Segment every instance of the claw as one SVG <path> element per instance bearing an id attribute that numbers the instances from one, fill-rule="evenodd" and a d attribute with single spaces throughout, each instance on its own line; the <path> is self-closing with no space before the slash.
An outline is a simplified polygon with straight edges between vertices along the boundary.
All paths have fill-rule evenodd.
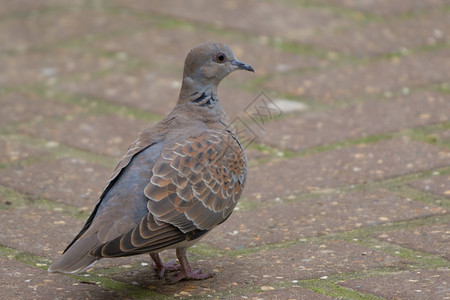
<path id="1" fill-rule="evenodd" d="M 194 280 L 200 280 L 209 278 L 215 275 L 212 273 L 201 273 L 201 269 L 197 269 L 195 270 L 188 272 L 190 273 L 185 273 L 182 271 L 179 272 L 170 282 L 170 284 L 174 284 L 184 279 L 185 280 L 193 279 Z"/>
<path id="2" fill-rule="evenodd" d="M 187 280 L 191 279 L 198 280 L 206 279 L 211 277 L 215 274 L 211 273 L 202 273 L 201 269 L 192 270 L 188 261 L 186 255 L 187 248 L 177 248 L 176 250 L 176 254 L 178 259 L 180 263 L 181 270 L 180 271 L 170 282 L 172 284 L 176 283 L 182 280 Z"/>
<path id="3" fill-rule="evenodd" d="M 174 260 L 164 263 L 161 260 L 158 253 L 150 253 L 150 255 L 153 261 L 152 265 L 153 269 L 157 270 L 159 279 L 162 279 L 165 273 L 165 271 L 173 271 L 180 270 L 181 266 Z"/>

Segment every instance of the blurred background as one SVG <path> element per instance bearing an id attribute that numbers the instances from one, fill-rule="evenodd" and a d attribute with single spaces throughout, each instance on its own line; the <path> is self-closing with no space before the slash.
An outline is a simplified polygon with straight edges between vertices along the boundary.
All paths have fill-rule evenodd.
<path id="1" fill-rule="evenodd" d="M 249 179 L 243 198 L 231 219 L 192 251 L 195 259 L 208 268 L 225 272 L 204 284 L 204 288 L 217 289 L 225 296 L 227 290 L 250 287 L 250 294 L 271 291 L 268 297 L 284 295 L 279 289 L 306 277 L 328 283 L 329 295 L 343 296 L 334 281 L 319 280 L 326 270 L 360 272 L 381 265 L 399 269 L 401 264 L 394 251 L 427 252 L 431 261 L 416 259 L 409 263 L 419 268 L 430 262 L 437 268 L 448 266 L 448 209 L 450 194 L 450 0 L 281 0 L 166 1 L 130 0 L 15 0 L 0 2 L 0 222 L 0 263 L 5 269 L 33 275 L 44 287 L 28 292 L 49 292 L 80 282 L 74 279 L 45 283 L 47 275 L 39 272 L 62 251 L 83 224 L 116 163 L 139 132 L 161 120 L 175 106 L 180 88 L 184 59 L 190 49 L 201 42 L 213 40 L 228 44 L 238 59 L 253 66 L 257 73 L 235 72 L 225 79 L 219 88 L 219 96 L 231 120 L 238 120 L 248 139 Z M 346 241 L 330 247 L 337 253 L 354 253 L 359 260 L 360 252 L 382 251 L 380 256 L 358 268 L 346 265 L 351 257 L 339 257 L 324 264 L 302 261 L 313 272 L 307 276 L 288 264 L 274 267 L 268 254 L 262 267 L 261 252 L 281 246 L 289 257 L 311 252 L 319 238 L 319 245 L 327 245 L 322 235 Z M 139 285 L 173 297 L 188 286 L 160 287 L 156 278 L 147 278 L 140 264 L 148 260 L 142 257 L 106 263 L 98 267 L 111 267 L 108 277 L 131 286 Z M 395 288 L 380 290 L 348 281 L 346 288 L 385 297 L 384 290 L 412 300 L 416 294 L 395 293 Z M 232 269 L 236 256 L 249 254 L 249 262 L 245 270 Z M 344 240 L 339 233 L 375 226 L 372 232 L 354 231 Z M 399 277 L 382 277 L 386 285 L 403 282 Z M 290 246 L 313 241 L 308 252 Z M 29 280 L 18 276 L 8 286 L 8 293 L 15 294 L 14 282 Z M 192 288 L 185 293 L 197 295 L 213 292 Z M 139 273 L 126 273 L 121 265 L 137 267 Z M 312 298 L 316 297 L 310 282 L 303 284 Z M 96 295 L 93 286 L 77 290 Z M 385 233 L 383 226 L 406 231 Z M 412 226 L 425 240 L 408 231 Z M 269 271 L 279 274 L 276 284 Z M 382 246 L 373 249 L 375 237 Z M 35 267 L 17 266 L 16 261 Z M 109 286 L 97 277 L 93 281 Z M 256 272 L 252 278 L 246 269 Z M 109 292 L 122 289 L 109 287 Z M 26 260 L 19 253 L 27 253 Z"/>
<path id="2" fill-rule="evenodd" d="M 0 39 L 1 63 L 0 85 L 2 93 L 1 125 L 15 126 L 24 121 L 19 131 L 38 138 L 43 138 L 85 150 L 120 157 L 128 143 L 133 140 L 132 133 L 160 119 L 170 111 L 177 100 L 185 55 L 194 46 L 209 39 L 229 44 L 238 58 L 254 66 L 256 74 L 235 73 L 222 84 L 219 94 L 231 120 L 238 116 L 245 118 L 243 112 L 262 91 L 283 111 L 288 121 L 275 123 L 256 134 L 262 143 L 295 151 L 318 145 L 385 132 L 384 126 L 390 126 L 389 130 L 397 130 L 418 116 L 411 112 L 399 121 L 393 105 L 407 111 L 411 105 L 393 100 L 389 108 L 379 108 L 378 116 L 366 116 L 362 111 L 347 109 L 348 116 L 322 120 L 315 111 L 325 114 L 335 108 L 375 99 L 384 100 L 425 90 L 448 91 L 449 60 L 448 33 L 450 22 L 446 0 L 416 1 L 353 1 L 349 0 L 309 1 L 225 1 L 212 5 L 202 1 L 166 1 L 162 3 L 150 1 L 75 1 L 40 0 L 36 1 L 5 1 L 1 9 Z M 366 117 L 378 118 L 383 117 L 384 121 L 362 127 Z M 439 120 L 447 120 L 448 113 L 436 106 L 436 113 L 440 112 Z M 436 120 L 420 117 L 413 125 L 426 124 Z M 101 133 L 89 129 L 103 127 Z"/>

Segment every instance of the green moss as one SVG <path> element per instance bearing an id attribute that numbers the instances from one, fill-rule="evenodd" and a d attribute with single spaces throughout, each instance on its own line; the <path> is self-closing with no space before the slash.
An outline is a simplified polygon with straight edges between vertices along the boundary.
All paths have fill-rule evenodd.
<path id="1" fill-rule="evenodd" d="M 442 122 L 444 123 L 434 124 L 429 126 L 410 129 L 405 130 L 404 133 L 406 135 L 417 141 L 418 141 L 444 147 L 450 148 L 450 142 L 444 139 L 439 139 L 437 133 L 440 131 L 450 130 L 450 122 Z"/>
<path id="2" fill-rule="evenodd" d="M 386 179 L 382 181 L 377 181 L 355 186 L 355 188 L 360 189 L 364 189 L 366 190 L 376 188 L 385 188 L 393 191 L 400 188 L 404 185 L 410 182 L 415 180 L 427 178 L 433 176 L 434 174 L 445 175 L 450 174 L 450 167 L 445 167 L 443 168 L 437 168 L 404 175 L 392 178 Z"/>
<path id="3" fill-rule="evenodd" d="M 289 248 L 293 246 L 295 246 L 299 244 L 308 242 L 311 240 L 309 239 L 305 239 L 303 238 L 299 240 L 292 240 L 287 242 L 275 244 L 265 244 L 254 247 L 243 248 L 239 249 L 233 249 L 227 252 L 226 253 L 227 256 L 234 257 L 240 255 L 245 255 L 258 252 L 265 250 L 272 250 Z"/>
<path id="4" fill-rule="evenodd" d="M 355 299 L 373 300 L 384 299 L 374 295 L 365 293 L 358 292 L 354 290 L 345 288 L 341 286 L 334 284 L 331 280 L 314 279 L 301 281 L 298 283 L 301 287 L 309 289 L 322 294 L 341 299 Z"/>
<path id="5" fill-rule="evenodd" d="M 54 146 L 50 147 L 47 146 L 48 140 L 43 139 L 19 134 L 15 134 L 13 135 L 3 136 L 7 139 L 13 139 L 18 141 L 29 147 L 37 149 L 43 149 L 51 153 L 39 157 L 21 160 L 15 163 L 22 166 L 27 166 L 41 161 L 45 161 L 51 159 L 56 159 L 60 158 L 73 157 L 81 159 L 88 161 L 92 163 L 99 164 L 111 169 L 111 173 L 117 163 L 117 159 L 107 156 L 71 147 L 62 144 L 58 144 Z M 7 164 L 8 167 L 14 164 Z M 49 121 L 48 119 L 45 120 Z"/>
<path id="6" fill-rule="evenodd" d="M 261 286 L 249 286 L 239 285 L 222 292 L 217 291 L 210 294 L 212 295 L 207 297 L 213 299 L 239 299 L 239 296 L 241 296 L 241 299 L 263 299 L 258 297 L 258 293 L 265 293 L 261 290 Z M 280 286 L 277 282 L 276 284 L 270 283 L 270 285 L 276 290 L 280 290 L 284 289 L 284 286 Z M 203 295 L 194 295 L 188 299 L 208 299 Z M 252 295 L 252 298 L 248 297 Z"/>
<path id="7" fill-rule="evenodd" d="M 320 153 L 337 149 L 363 144 L 369 144 L 379 142 L 379 141 L 391 139 L 394 136 L 391 134 L 376 134 L 378 135 L 373 135 L 361 138 L 354 139 L 341 141 L 324 145 L 317 146 L 303 150 L 300 154 L 302 156 L 312 155 Z"/>
<path id="8" fill-rule="evenodd" d="M 3 246 L 0 245 L 0 255 L 8 259 L 12 259 L 26 264 L 31 266 L 40 268 L 41 269 L 47 270 L 49 265 L 52 263 L 49 259 L 43 258 L 33 254 L 26 252 Z"/>
<path id="9" fill-rule="evenodd" d="M 299 155 L 300 153 L 284 149 L 279 149 L 275 147 L 255 142 L 250 144 L 248 147 L 250 149 L 256 150 L 269 155 L 271 159 L 288 158 L 294 157 Z M 268 161 L 267 160 L 267 158 L 262 158 L 262 162 Z"/>
<path id="10" fill-rule="evenodd" d="M 438 206 L 442 207 L 446 209 L 450 209 L 450 199 L 443 199 L 443 197 L 428 193 L 423 192 L 419 190 L 412 188 L 407 185 L 400 186 L 391 186 L 389 190 L 394 193 L 401 196 L 432 205 Z"/>
<path id="11" fill-rule="evenodd" d="M 315 57 L 326 60 L 330 60 L 330 53 L 329 51 L 309 45 L 304 44 L 300 44 L 293 42 L 288 41 L 277 38 L 268 38 L 268 44 L 274 48 L 284 51 L 301 55 L 302 56 L 308 56 Z M 333 53 L 333 57 L 331 60 L 336 61 L 348 59 L 345 55 L 338 53 Z M 316 70 L 316 68 L 312 68 L 314 69 L 309 70 Z"/>
<path id="12" fill-rule="evenodd" d="M 74 5 L 53 5 L 49 6 L 38 7 L 31 9 L 13 11 L 7 14 L 3 14 L 0 22 L 4 22 L 9 20 L 20 19 L 27 19 L 31 16 L 36 17 L 36 16 L 53 14 L 59 14 L 66 13 L 73 10 Z M 66 2 L 69 3 L 71 2 Z"/>
<path id="13" fill-rule="evenodd" d="M 33 157 L 29 158 L 26 158 L 16 161 L 4 163 L 0 163 L 0 170 L 9 167 L 25 167 L 32 164 L 40 162 L 45 161 L 51 158 L 50 155 L 44 155 L 42 156 Z"/>
<path id="14" fill-rule="evenodd" d="M 226 251 L 213 248 L 206 244 L 200 242 L 189 248 L 189 251 L 198 256 L 205 257 L 214 257 L 221 256 L 226 254 Z"/>
<path id="15" fill-rule="evenodd" d="M 156 293 L 142 287 L 132 285 L 113 280 L 112 278 L 98 276 L 94 274 L 89 274 L 89 276 L 73 275 L 68 276 L 83 282 L 90 282 L 108 289 L 113 290 L 128 296 L 139 299 L 167 299 L 167 296 Z M 40 269 L 47 270 L 52 262 L 48 259 L 26 252 L 13 249 L 8 247 L 0 246 L 0 255 L 8 259 L 12 259 Z M 59 275 L 63 277 L 67 275 Z"/>
<path id="16" fill-rule="evenodd" d="M 55 202 L 50 200 L 42 199 L 42 198 L 35 201 L 34 204 L 35 205 L 39 207 L 47 209 L 47 210 L 56 211 L 75 217 L 83 220 L 87 219 L 90 215 L 90 211 L 83 210 L 78 207 L 73 206 Z"/>
<path id="17" fill-rule="evenodd" d="M 66 157 L 82 159 L 95 164 L 99 164 L 105 167 L 110 168 L 112 173 L 113 169 L 117 163 L 117 159 L 107 156 L 71 147 L 60 144 L 53 149 L 54 158 L 66 158 Z M 105 178 L 105 185 L 106 181 L 110 178 Z"/>
<path id="18" fill-rule="evenodd" d="M 1 186 L 0 187 L 0 198 L 5 201 L 1 202 L 0 203 L 0 208 L 1 210 L 5 210 L 17 207 L 23 207 L 28 205 L 29 203 L 29 199 L 25 196 L 14 190 Z"/>
<path id="19" fill-rule="evenodd" d="M 8 247 L 2 246 L 0 244 L 0 256 L 10 259 L 14 258 L 18 251 L 14 249 Z"/>
<path id="20" fill-rule="evenodd" d="M 80 281 L 92 283 L 107 289 L 115 291 L 129 297 L 133 297 L 133 299 L 171 299 L 171 297 L 151 291 L 143 287 L 133 285 L 121 282 L 107 277 L 102 277 L 94 275 L 96 274 L 89 273 L 89 276 L 71 275 L 71 277 Z"/>
<path id="21" fill-rule="evenodd" d="M 450 262 L 438 256 L 423 252 L 414 250 L 397 245 L 388 243 L 371 237 L 366 237 L 364 238 L 360 238 L 356 243 L 363 245 L 363 246 L 372 248 L 383 252 L 388 253 L 399 258 L 410 261 L 411 262 L 407 264 L 414 266 L 414 268 L 450 268 Z"/>
<path id="22" fill-rule="evenodd" d="M 261 208 L 260 203 L 261 202 L 253 201 L 251 198 L 247 197 L 241 197 L 241 199 L 239 201 L 235 210 L 240 212 L 253 210 L 259 208 Z"/>
<path id="23" fill-rule="evenodd" d="M 161 120 L 162 116 L 139 109 L 111 103 L 99 98 L 82 95 L 71 94 L 46 88 L 41 86 L 35 86 L 32 93 L 36 95 L 49 98 L 53 100 L 84 107 L 89 109 L 89 113 L 102 114 L 115 114 L 127 117 L 146 120 L 153 122 L 157 122 Z"/>
<path id="24" fill-rule="evenodd" d="M 20 138 L 23 143 L 27 145 L 33 146 L 33 143 L 35 148 L 42 148 L 51 153 L 42 157 L 38 161 L 40 161 L 50 159 L 54 159 L 70 157 L 74 157 L 82 159 L 90 162 L 99 164 L 112 169 L 116 165 L 117 161 L 116 159 L 106 156 L 67 146 L 61 144 L 57 144 L 51 147 L 45 146 L 48 142 L 47 140 L 23 135 L 15 135 L 14 137 Z M 38 162 L 33 160 L 33 163 Z M 25 160 L 26 163 L 29 160 Z"/>
<path id="25" fill-rule="evenodd" d="M 37 198 L 33 196 L 22 194 L 14 190 L 1 186 L 0 187 L 0 197 L 6 201 L 0 204 L 0 209 L 10 209 L 12 208 L 32 206 L 41 208 L 52 211 L 57 211 L 78 218 L 82 219 L 86 219 L 91 213 L 76 207 L 41 198 Z"/>
<path id="26" fill-rule="evenodd" d="M 449 94 L 450 92 L 450 83 L 443 83 L 438 85 L 437 85 L 433 88 L 436 88 L 434 89 L 442 93 Z"/>
<path id="27" fill-rule="evenodd" d="M 411 220 L 395 221 L 396 222 L 384 223 L 370 226 L 366 226 L 346 231 L 341 232 L 337 232 L 318 238 L 323 241 L 336 239 L 345 240 L 351 242 L 363 243 L 364 240 L 369 239 L 373 242 L 374 241 L 371 236 L 378 233 L 395 230 L 406 229 L 423 226 L 425 225 L 442 224 L 450 221 L 450 216 L 443 215 L 441 216 L 432 216 L 419 218 Z"/>

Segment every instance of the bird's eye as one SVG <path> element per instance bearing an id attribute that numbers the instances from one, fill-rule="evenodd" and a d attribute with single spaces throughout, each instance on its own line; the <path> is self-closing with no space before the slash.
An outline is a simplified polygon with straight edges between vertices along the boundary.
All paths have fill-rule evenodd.
<path id="1" fill-rule="evenodd" d="M 224 63 L 226 61 L 226 57 L 225 54 L 221 53 L 220 53 L 218 54 L 217 54 L 215 59 L 217 63 Z"/>

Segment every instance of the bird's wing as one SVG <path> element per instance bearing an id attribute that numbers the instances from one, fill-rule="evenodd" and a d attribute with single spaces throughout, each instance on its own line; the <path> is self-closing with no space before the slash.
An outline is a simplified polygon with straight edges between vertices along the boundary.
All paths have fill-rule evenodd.
<path id="1" fill-rule="evenodd" d="M 102 192 L 96 205 L 90 216 L 82 229 L 67 247 L 64 251 L 65 252 L 81 237 L 90 229 L 97 214 L 101 206 L 105 204 L 106 200 L 112 202 L 116 201 L 117 202 L 121 201 L 117 196 L 107 197 L 108 193 L 113 187 L 132 160 L 134 158 L 142 151 L 149 148 L 154 148 L 149 151 L 154 152 L 154 156 L 159 156 L 161 152 L 161 148 L 157 147 L 158 141 L 153 135 L 145 132 L 140 133 L 136 141 L 130 145 L 126 154 L 118 163 L 104 189 Z M 122 228 L 121 232 L 117 232 L 116 236 L 126 233 L 129 228 Z M 105 241 L 106 236 L 101 236 L 104 235 L 101 231 L 98 240 Z M 127 202 L 132 205 L 135 204 L 131 201 Z M 150 170 L 153 165 L 148 166 Z"/>
<path id="2" fill-rule="evenodd" d="M 247 168 L 246 158 L 242 147 L 234 136 L 228 131 L 208 130 L 197 136 L 191 137 L 163 149 L 161 156 L 153 167 L 151 179 L 145 189 L 145 194 L 148 199 L 147 205 L 148 213 L 139 224 L 125 234 L 114 239 L 95 249 L 91 254 L 100 257 L 122 256 L 159 250 L 183 241 L 196 239 L 227 219 L 236 205 L 245 183 Z"/>
<path id="3" fill-rule="evenodd" d="M 90 254 L 92 250 L 117 237 L 125 234 L 131 229 L 135 227 L 148 212 L 147 205 L 148 200 L 143 191 L 151 178 L 152 168 L 161 155 L 163 142 L 160 137 L 153 133 L 163 131 L 148 131 L 140 134 L 138 139 L 129 149 L 127 153 L 119 163 L 101 196 L 94 210 L 81 231 L 74 239 L 65 250 L 63 255 L 54 262 L 49 268 L 49 272 L 76 273 L 89 267 L 100 258 Z"/>

